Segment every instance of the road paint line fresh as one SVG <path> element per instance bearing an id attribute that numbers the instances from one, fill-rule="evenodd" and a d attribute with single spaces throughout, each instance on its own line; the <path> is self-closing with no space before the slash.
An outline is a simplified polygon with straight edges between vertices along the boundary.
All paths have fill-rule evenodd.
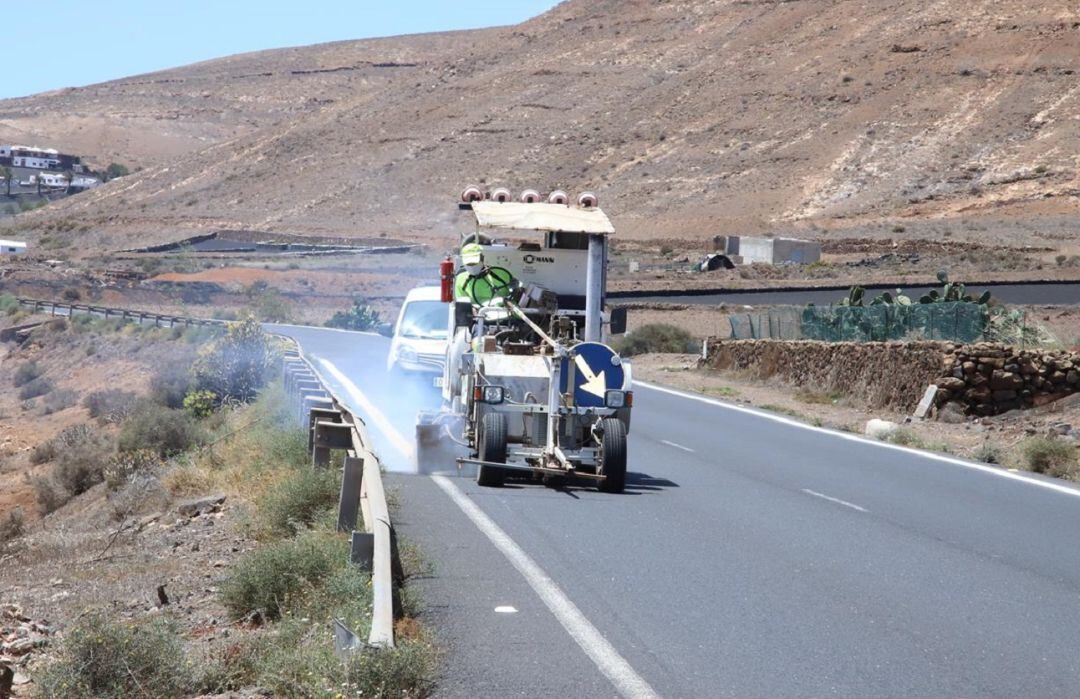
<path id="1" fill-rule="evenodd" d="M 694 453 L 696 451 L 693 449 L 685 446 L 666 440 L 660 440 L 662 444 L 690 453 Z"/>
<path id="2" fill-rule="evenodd" d="M 518 610 L 515 607 L 507 605 L 495 607 L 494 612 L 502 614 L 512 614 L 517 613 Z"/>
<path id="3" fill-rule="evenodd" d="M 326 370 L 345 390 L 363 414 L 367 416 L 373 424 L 391 443 L 404 456 L 411 459 L 414 451 L 414 445 L 399 432 L 390 421 L 351 380 L 331 362 L 322 358 L 318 358 L 319 362 Z"/>
<path id="4" fill-rule="evenodd" d="M 518 544 L 445 476 L 431 476 L 431 478 L 506 557 L 521 574 L 569 634 L 611 682 L 622 696 L 634 699 L 659 697 L 657 693 L 629 664 L 589 621 L 544 570 L 540 568 Z"/>
<path id="5" fill-rule="evenodd" d="M 841 499 L 836 498 L 808 489 L 801 489 L 804 493 L 850 508 L 864 513 L 869 512 L 865 508 Z"/>
<path id="6" fill-rule="evenodd" d="M 1075 497 L 1080 497 L 1080 489 L 1011 472 L 1005 469 L 967 461 L 939 454 L 879 441 L 853 434 L 811 425 L 773 413 L 728 403 L 643 381 L 634 380 L 636 386 L 734 411 L 752 415 L 790 426 L 831 436 L 835 438 L 905 453 L 927 459 L 971 469 L 999 477 L 1024 483 Z"/>

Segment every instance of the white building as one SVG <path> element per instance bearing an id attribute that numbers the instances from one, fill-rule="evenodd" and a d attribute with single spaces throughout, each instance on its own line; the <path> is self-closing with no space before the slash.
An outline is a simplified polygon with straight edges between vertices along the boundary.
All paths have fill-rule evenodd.
<path id="1" fill-rule="evenodd" d="M 24 242 L 4 240 L 0 240 L 0 256 L 15 255 L 25 254 L 27 250 L 27 244 Z"/>
<path id="2" fill-rule="evenodd" d="M 794 263 L 809 264 L 819 261 L 821 257 L 821 243 L 799 239 L 783 238 L 769 238 L 738 236 L 718 236 L 716 241 L 718 249 L 728 255 L 739 258 L 742 264 L 762 263 L 769 264 Z"/>

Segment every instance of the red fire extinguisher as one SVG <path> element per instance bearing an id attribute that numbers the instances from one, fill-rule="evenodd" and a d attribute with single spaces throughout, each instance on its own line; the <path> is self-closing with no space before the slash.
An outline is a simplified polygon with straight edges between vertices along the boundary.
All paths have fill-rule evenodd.
<path id="1" fill-rule="evenodd" d="M 445 303 L 449 303 L 453 301 L 454 273 L 454 262 L 449 256 L 440 263 L 441 295 L 441 301 Z"/>

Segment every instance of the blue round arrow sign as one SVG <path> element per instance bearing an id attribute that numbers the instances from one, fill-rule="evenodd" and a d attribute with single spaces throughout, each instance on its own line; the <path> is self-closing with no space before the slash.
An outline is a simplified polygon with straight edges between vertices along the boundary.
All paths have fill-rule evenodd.
<path id="1" fill-rule="evenodd" d="M 574 371 L 574 402 L 579 407 L 604 407 L 606 391 L 612 389 L 622 389 L 625 381 L 625 374 L 621 358 L 610 348 L 604 344 L 591 342 L 577 345 L 571 349 L 571 356 L 562 359 L 560 392 L 566 393 L 570 366 L 572 362 Z"/>

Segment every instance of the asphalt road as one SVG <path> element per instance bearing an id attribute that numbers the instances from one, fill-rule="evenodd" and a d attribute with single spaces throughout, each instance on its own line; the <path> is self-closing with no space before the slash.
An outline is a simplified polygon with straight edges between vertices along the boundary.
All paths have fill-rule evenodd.
<path id="1" fill-rule="evenodd" d="M 658 303 L 706 305 L 734 304 L 739 305 L 804 305 L 809 303 L 828 305 L 845 296 L 847 289 L 772 290 L 734 290 L 689 294 L 650 295 L 646 292 L 614 293 L 610 295 L 613 302 Z M 1080 282 L 1040 282 L 1024 284 L 969 285 L 967 292 L 977 297 L 985 290 L 990 290 L 995 298 L 1005 303 L 1015 305 L 1080 305 Z M 915 299 L 936 287 L 904 287 L 904 293 Z M 894 291 L 896 287 L 873 285 L 866 290 L 869 297 L 884 291 Z"/>
<path id="2" fill-rule="evenodd" d="M 396 524 L 402 536 L 419 544 L 433 564 L 434 574 L 418 582 L 428 621 L 446 649 L 439 694 L 447 697 L 649 696 L 647 689 L 665 697 L 836 696 L 882 697 L 1077 696 L 1080 675 L 1080 492 L 1055 481 L 1030 478 L 807 427 L 779 417 L 638 385 L 630 440 L 632 477 L 625 495 L 605 495 L 592 490 L 521 485 L 486 490 L 467 479 L 394 474 L 388 480 L 402 503 Z M 367 416 L 380 452 L 391 469 L 408 469 L 413 412 L 419 405 L 437 402 L 431 390 L 394 384 L 384 374 L 384 338 L 310 329 L 287 329 L 345 399 L 356 399 L 356 387 L 385 417 Z M 483 531 L 450 494 L 478 510 L 498 531 Z M 572 602 L 570 613 L 552 596 L 554 590 Z M 327 361 L 347 380 L 332 379 Z"/>

